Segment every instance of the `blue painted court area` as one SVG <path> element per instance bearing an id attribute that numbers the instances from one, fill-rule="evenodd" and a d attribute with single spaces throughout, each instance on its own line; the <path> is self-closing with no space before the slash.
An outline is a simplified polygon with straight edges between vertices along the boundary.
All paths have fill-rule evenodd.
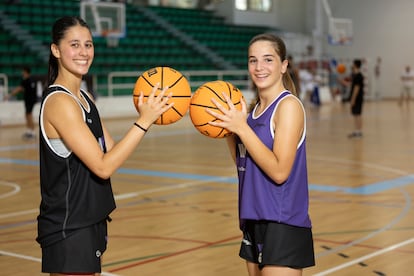
<path id="1" fill-rule="evenodd" d="M 331 192 L 341 192 L 349 194 L 368 195 L 379 193 L 385 191 L 414 184 L 414 175 L 408 175 L 397 178 L 352 188 L 321 184 L 310 184 L 308 188 L 312 191 Z M 217 182 L 233 184 L 237 184 L 237 178 L 233 177 L 228 177 L 205 175 L 180 173 L 156 171 L 145 170 L 124 168 L 121 168 L 116 172 L 120 174 L 150 176 L 174 179 L 199 180 L 209 182 Z M 39 165 L 38 161 L 32 160 L 15 159 L 5 158 L 0 158 L 0 164 L 30 165 L 35 166 Z"/>
<path id="2" fill-rule="evenodd" d="M 369 195 L 374 194 L 393 189 L 414 184 L 414 175 L 408 175 L 402 177 L 370 184 L 352 188 L 327 185 L 310 184 L 308 189 L 312 190 L 326 192 L 342 192 L 350 194 Z"/>

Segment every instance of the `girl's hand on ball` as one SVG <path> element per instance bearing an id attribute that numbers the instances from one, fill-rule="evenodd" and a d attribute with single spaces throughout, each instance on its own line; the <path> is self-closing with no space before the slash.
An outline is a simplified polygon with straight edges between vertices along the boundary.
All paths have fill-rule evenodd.
<path id="1" fill-rule="evenodd" d="M 226 128 L 229 131 L 237 134 L 239 130 L 241 130 L 243 126 L 247 124 L 247 108 L 245 103 L 243 99 L 241 101 L 241 110 L 237 110 L 229 97 L 226 93 L 223 93 L 223 97 L 224 97 L 228 106 L 228 109 L 221 104 L 214 98 L 211 99 L 212 102 L 218 109 L 222 114 L 221 114 L 210 109 L 206 109 L 206 112 L 220 120 L 210 121 L 209 124 L 213 126 Z"/>
<path id="2" fill-rule="evenodd" d="M 169 87 L 165 87 L 157 96 L 155 94 L 159 87 L 159 82 L 153 88 L 146 101 L 144 101 L 144 94 L 141 90 L 138 101 L 138 110 L 141 118 L 143 122 L 142 123 L 149 126 L 155 122 L 164 112 L 171 108 L 175 104 L 172 102 L 169 104 L 167 103 L 172 96 L 172 93 L 170 92 L 166 95 L 168 88 Z"/>

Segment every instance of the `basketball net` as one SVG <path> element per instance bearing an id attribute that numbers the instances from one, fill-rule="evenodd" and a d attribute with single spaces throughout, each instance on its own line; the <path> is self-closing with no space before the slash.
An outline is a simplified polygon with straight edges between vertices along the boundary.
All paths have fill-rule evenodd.
<path id="1" fill-rule="evenodd" d="M 328 21 L 328 43 L 332 45 L 348 45 L 352 43 L 353 37 L 353 21 L 348 18 L 341 18 L 333 17 L 331 9 L 328 0 L 321 0 L 322 5 L 327 17 Z"/>
<path id="2" fill-rule="evenodd" d="M 343 18 L 330 18 L 329 21 L 329 31 L 328 40 L 331 45 L 348 45 L 352 43 L 353 35 L 353 31 L 352 20 Z"/>
<path id="3" fill-rule="evenodd" d="M 81 17 L 87 22 L 90 27 L 91 31 L 93 37 L 103 37 L 107 43 L 107 47 L 118 47 L 119 39 L 126 36 L 126 24 L 125 3 L 97 1 L 80 1 L 80 11 Z"/>
<path id="4" fill-rule="evenodd" d="M 101 36 L 105 38 L 107 43 L 107 47 L 111 48 L 115 48 L 118 47 L 119 41 L 119 31 L 115 30 L 103 30 L 101 34 Z"/>

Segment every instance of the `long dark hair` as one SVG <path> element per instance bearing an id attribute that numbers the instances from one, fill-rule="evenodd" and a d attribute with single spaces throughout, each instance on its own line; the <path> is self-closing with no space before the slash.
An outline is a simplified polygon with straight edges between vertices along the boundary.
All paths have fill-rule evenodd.
<path id="1" fill-rule="evenodd" d="M 88 28 L 89 31 L 90 29 L 87 24 L 84 20 L 79 17 L 75 16 L 66 16 L 56 20 L 52 28 L 51 39 L 52 37 L 52 44 L 58 45 L 65 35 L 66 31 L 70 28 L 77 25 Z M 56 58 L 50 50 L 49 60 L 48 73 L 48 79 L 47 86 L 53 84 L 56 79 L 58 75 L 58 63 Z"/>
<path id="2" fill-rule="evenodd" d="M 280 58 L 281 62 L 282 62 L 287 59 L 287 53 L 285 44 L 283 40 L 279 37 L 271 33 L 263 33 L 255 36 L 250 40 L 249 44 L 249 48 L 254 43 L 258 41 L 266 41 L 271 42 L 276 52 Z M 283 74 L 282 79 L 283 85 L 284 85 L 286 89 L 290 91 L 293 95 L 298 96 L 297 93 L 295 85 L 288 71 L 287 71 Z"/>

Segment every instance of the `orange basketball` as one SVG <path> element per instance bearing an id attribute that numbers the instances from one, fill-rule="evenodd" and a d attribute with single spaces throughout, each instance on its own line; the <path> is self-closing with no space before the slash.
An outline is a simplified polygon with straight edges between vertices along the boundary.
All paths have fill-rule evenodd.
<path id="1" fill-rule="evenodd" d="M 339 63 L 337 66 L 337 72 L 340 74 L 342 74 L 346 72 L 346 67 L 343 63 Z"/>
<path id="2" fill-rule="evenodd" d="M 228 95 L 235 106 L 239 110 L 241 110 L 241 100 L 243 99 L 243 95 L 239 89 L 230 83 L 228 82 L 218 80 L 205 83 L 199 87 L 193 95 L 190 102 L 190 111 L 189 111 L 191 120 L 196 129 L 202 134 L 212 138 L 222 138 L 232 134 L 228 130 L 208 124 L 211 121 L 215 121 L 219 120 L 206 112 L 205 108 L 211 109 L 217 112 L 221 113 L 215 105 L 211 101 L 212 97 L 226 107 L 227 107 L 226 101 L 222 94 L 224 92 Z"/>
<path id="3" fill-rule="evenodd" d="M 178 71 L 169 67 L 156 67 L 145 71 L 137 80 L 133 92 L 133 102 L 138 112 L 138 100 L 140 92 L 142 91 L 144 95 L 144 101 L 147 99 L 153 88 L 158 82 L 160 85 L 156 94 L 157 96 L 162 89 L 168 86 L 169 88 L 166 93 L 172 92 L 172 97 L 167 104 L 174 102 L 174 106 L 165 112 L 156 120 L 155 124 L 161 125 L 165 125 L 173 123 L 181 119 L 188 111 L 191 98 L 191 88 L 187 79 Z"/>

